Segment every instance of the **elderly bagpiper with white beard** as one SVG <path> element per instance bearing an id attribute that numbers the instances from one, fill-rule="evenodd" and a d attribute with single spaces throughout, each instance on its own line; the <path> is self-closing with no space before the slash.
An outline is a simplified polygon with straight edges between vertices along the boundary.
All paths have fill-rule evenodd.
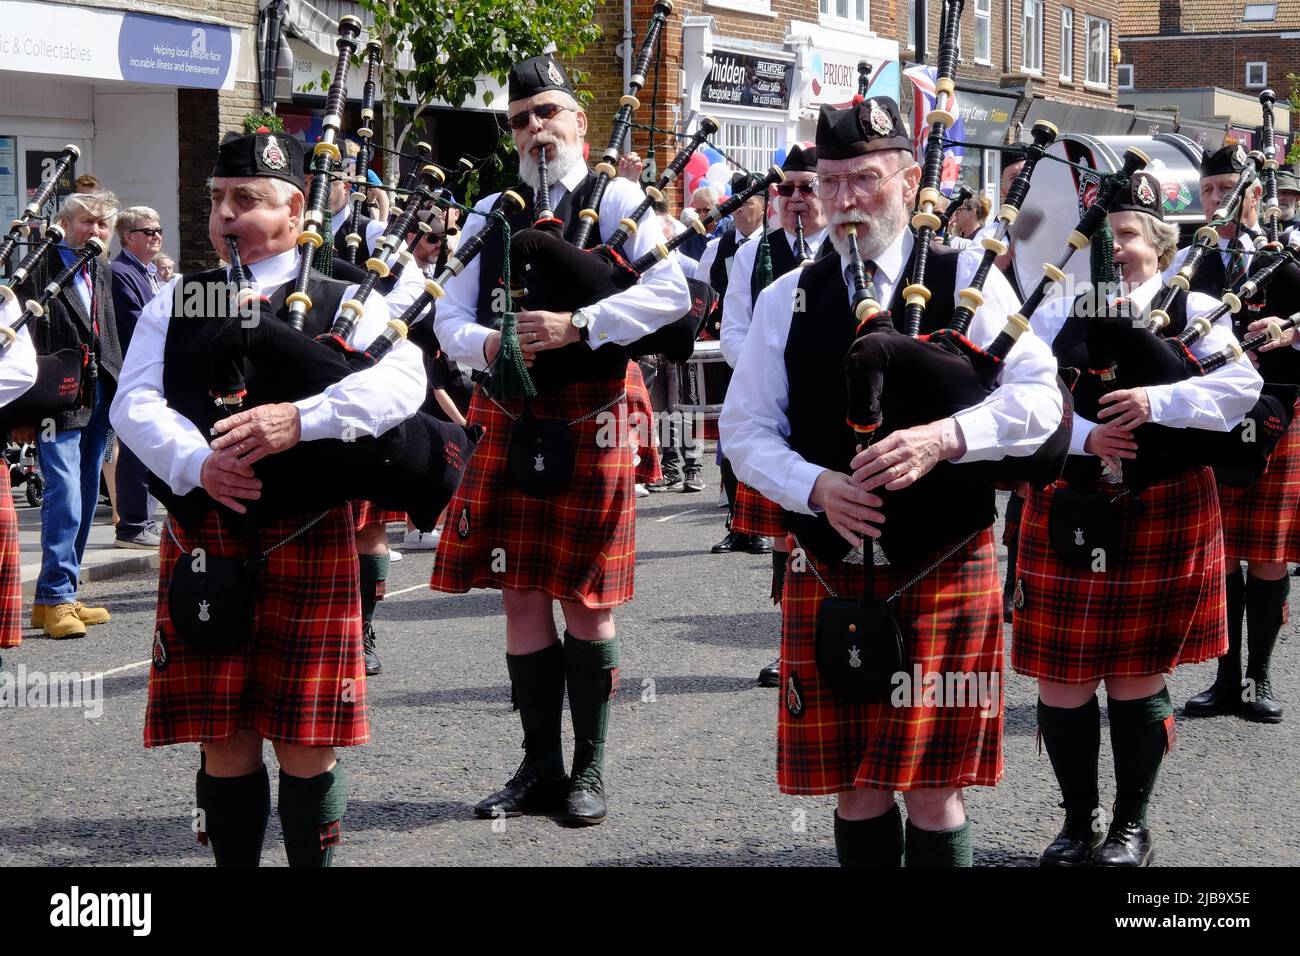
<path id="1" fill-rule="evenodd" d="M 619 651 L 612 610 L 633 598 L 635 503 L 631 452 L 624 441 L 601 442 L 602 411 L 624 420 L 624 381 L 629 363 L 623 347 L 682 316 L 691 305 L 685 278 L 670 257 L 623 291 L 572 313 L 530 309 L 517 314 L 517 337 L 539 395 L 526 400 L 489 398 L 482 385 L 477 389 L 467 418 L 488 428 L 450 508 L 430 586 L 455 594 L 482 587 L 501 589 L 506 620 L 506 664 L 523 729 L 524 761 L 503 789 L 480 802 L 474 811 L 483 818 L 554 812 L 573 825 L 599 824 L 608 813 L 602 767 L 612 698 L 617 686 Z M 510 70 L 508 115 L 525 185 L 519 188 L 530 208 L 509 217 L 513 231 L 525 227 L 548 208 L 572 242 L 597 181 L 581 158 L 588 122 L 559 63 L 545 55 L 522 61 Z M 462 273 L 448 283 L 446 299 L 439 301 L 435 329 L 445 351 L 458 363 L 482 371 L 493 362 L 502 346 L 501 318 L 507 295 L 500 283 L 504 247 L 498 232 Z M 574 458 L 571 480 L 543 497 L 524 492 L 506 460 L 514 422 L 526 411 L 538 418 L 566 423 Z M 611 177 L 589 242 L 607 239 L 643 198 L 635 183 Z M 626 251 L 629 261 L 655 248 L 664 234 L 650 212 Z M 566 777 L 561 749 L 561 722 L 566 683 L 575 742 L 571 776 Z M 547 204 L 536 201 L 539 150 L 544 150 L 550 185 Z M 462 236 L 462 249 L 483 227 L 483 217 L 470 217 Z M 563 645 L 557 635 L 553 615 L 558 600 L 566 624 Z M 500 206 L 503 196 L 494 193 L 477 204 L 482 213 Z"/>
<path id="2" fill-rule="evenodd" d="M 1043 342 L 1026 333 L 1005 362 L 999 384 L 984 401 L 949 418 L 897 431 L 856 455 L 854 430 L 849 425 L 845 357 L 856 338 L 848 223 L 856 223 L 865 276 L 895 315 L 903 314 L 903 289 L 912 283 L 917 246 L 907 224 L 922 176 L 895 102 L 881 96 L 845 111 L 822 107 L 817 134 L 819 188 L 836 253 L 779 280 L 760 295 L 720 420 L 721 434 L 742 480 L 781 505 L 798 541 L 785 586 L 777 766 L 778 784 L 784 794 L 836 794 L 835 843 L 841 864 L 898 866 L 904 856 L 904 829 L 894 793 L 902 790 L 907 808 L 906 865 L 971 865 L 973 854 L 962 789 L 996 784 L 1002 773 L 1000 699 L 957 706 L 893 706 L 889 698 L 854 703 L 832 691 L 814 660 L 815 624 L 827 593 L 856 600 L 865 588 L 864 569 L 851 563 L 856 548 L 905 516 L 883 508 L 877 489 L 929 488 L 939 462 L 990 461 L 1033 453 L 1060 424 L 1062 409 L 1052 357 Z M 987 516 L 964 516 L 974 530 L 934 527 L 924 556 L 874 569 L 878 595 L 903 588 L 892 609 L 907 639 L 902 670 L 932 673 L 975 672 L 1000 686 L 1002 643 L 1000 592 L 992 533 L 992 485 L 987 487 Z M 928 282 L 936 292 L 925 311 L 922 332 L 944 327 L 981 257 L 931 245 Z M 1017 305 L 1002 277 L 992 274 L 969 332 L 970 339 L 987 347 Z"/>
<path id="3" fill-rule="evenodd" d="M 253 320 L 220 308 L 244 269 L 219 269 L 178 277 L 144 308 L 134 333 L 111 414 L 115 429 L 155 475 L 154 490 L 168 507 L 144 735 L 146 748 L 196 741 L 202 744 L 196 807 L 202 812 L 200 838 L 211 844 L 218 865 L 258 865 L 269 811 L 269 781 L 263 759 L 264 740 L 272 741 L 280 767 L 279 810 L 288 861 L 293 866 L 328 866 L 338 842 L 349 788 L 335 749 L 368 742 L 361 613 L 352 517 L 347 505 L 315 513 L 259 516 L 269 495 L 293 508 L 313 474 L 285 489 L 258 480 L 253 465 L 319 440 L 380 435 L 419 410 L 426 385 L 419 352 L 411 343 L 400 342 L 377 363 L 299 401 L 262 404 L 214 422 L 212 355 L 227 323 L 284 323 L 301 264 L 296 248 L 304 211 L 301 146 L 294 138 L 262 131 L 223 142 L 210 181 L 209 239 L 218 255 L 230 255 L 231 239 L 263 301 Z M 218 575 L 216 562 L 237 560 L 252 579 L 251 589 L 199 605 L 199 622 L 247 601 L 247 612 L 214 619 L 219 633 L 201 638 L 177 616 L 193 607 L 170 596 L 171 583 L 187 573 Z M 311 336 L 324 333 L 358 287 L 311 272 L 305 278 L 311 306 L 302 331 Z M 385 329 L 391 316 L 384 298 L 371 293 L 347 342 L 364 349 Z M 284 371 L 252 365 L 246 377 L 250 396 Z"/>
<path id="4" fill-rule="evenodd" d="M 1143 441 L 1133 431 L 1148 421 L 1172 428 L 1226 432 L 1239 423 L 1258 397 L 1262 382 L 1244 358 L 1209 373 L 1177 382 L 1100 393 L 1091 372 L 1105 360 L 1087 346 L 1090 326 L 1109 308 L 1105 275 L 1083 293 L 1047 302 L 1032 318 L 1033 331 L 1051 345 L 1061 367 L 1080 370 L 1070 456 L 1061 483 L 1028 495 L 1021 529 L 1015 590 L 1012 665 L 1018 673 L 1039 680 L 1038 727 L 1062 793 L 1065 822 L 1058 836 L 1040 855 L 1042 866 L 1142 866 L 1150 863 L 1154 847 L 1145 817 L 1160 766 L 1173 738 L 1173 713 L 1164 677 L 1178 666 L 1215 658 L 1226 645 L 1221 522 L 1213 473 L 1205 465 L 1170 467 L 1153 447 L 1137 472 Z M 1110 208 L 1114 263 L 1123 278 L 1117 293 L 1128 302 L 1123 322 L 1141 317 L 1162 289 L 1160 271 L 1176 253 L 1177 229 L 1163 220 L 1161 183 L 1148 172 L 1136 172 Z M 1105 680 L 1117 797 L 1109 828 L 1099 805 L 1100 712 L 1095 690 Z M 1094 562 L 1090 547 L 1105 540 L 1073 508 L 1074 501 L 1107 501 L 1119 528 L 1104 565 Z M 1218 305 L 1208 295 L 1180 292 L 1170 306 L 1166 335 L 1174 335 Z M 1235 341 L 1229 321 L 1221 317 L 1192 350 L 1200 359 Z M 1086 568 L 1059 552 L 1051 527 L 1080 527 Z"/>

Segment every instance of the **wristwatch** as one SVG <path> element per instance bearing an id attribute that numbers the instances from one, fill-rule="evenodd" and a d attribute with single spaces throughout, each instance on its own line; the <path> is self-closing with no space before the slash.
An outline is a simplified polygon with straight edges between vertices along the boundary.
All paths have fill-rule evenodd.
<path id="1" fill-rule="evenodd" d="M 578 309 L 571 314 L 570 323 L 579 333 L 581 339 L 586 340 L 589 328 L 590 317 L 583 309 Z"/>

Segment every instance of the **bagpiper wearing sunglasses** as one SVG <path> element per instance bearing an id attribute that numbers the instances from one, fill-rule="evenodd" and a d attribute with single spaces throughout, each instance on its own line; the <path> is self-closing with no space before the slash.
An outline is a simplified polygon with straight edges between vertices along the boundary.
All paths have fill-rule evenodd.
<path id="1" fill-rule="evenodd" d="M 780 224 L 766 233 L 765 244 L 770 253 L 770 278 L 762 276 L 763 244 L 751 242 L 736 255 L 734 267 L 736 276 L 749 276 L 749 282 L 730 283 L 725 300 L 725 318 L 721 331 L 722 353 L 734 369 L 749 329 L 754 303 L 765 285 L 799 267 L 805 259 L 816 258 L 826 236 L 825 217 L 816 189 L 816 148 L 796 145 L 791 146 L 782 167 L 787 179 L 777 187 Z M 746 550 L 750 553 L 772 552 L 772 600 L 775 605 L 781 600 L 788 548 L 777 505 L 739 482 L 727 537 L 714 550 Z M 757 681 L 765 687 L 779 684 L 779 659 L 761 668 Z"/>
<path id="2" fill-rule="evenodd" d="M 627 357 L 622 348 L 684 315 L 691 305 L 686 280 L 672 257 L 651 268 L 628 289 L 572 313 L 530 309 L 517 313 L 518 340 L 540 394 L 534 399 L 492 401 L 480 386 L 474 396 L 468 419 L 487 428 L 450 508 L 430 586 L 453 594 L 484 587 L 502 589 L 506 624 L 506 663 L 523 729 L 524 761 L 505 787 L 476 805 L 481 818 L 555 812 L 572 825 L 599 824 L 606 816 L 603 761 L 612 697 L 617 687 L 619 652 L 612 611 L 633 597 L 635 498 L 631 449 L 623 442 L 599 441 L 603 410 L 624 421 Z M 571 242 L 597 180 L 581 158 L 587 123 L 562 68 L 546 54 L 514 65 L 508 77 L 509 112 L 524 185 L 516 188 L 529 207 L 509 218 L 514 231 L 536 219 L 537 150 L 544 149 L 550 182 L 548 207 Z M 504 244 L 498 232 L 447 288 L 438 304 L 435 330 L 442 346 L 456 362 L 482 371 L 494 361 L 500 347 L 499 319 L 508 299 L 500 283 Z M 514 420 L 526 409 L 535 417 L 567 423 L 573 463 L 571 479 L 544 497 L 519 491 L 520 477 L 507 466 L 507 448 Z M 605 241 L 642 200 L 642 191 L 628 179 L 610 178 L 588 242 Z M 643 218 L 623 254 L 631 261 L 662 242 L 663 232 L 653 212 Z M 572 777 L 565 777 L 560 731 L 566 685 L 575 741 Z M 462 235 L 467 244 L 484 226 L 483 216 L 471 216 Z M 562 645 L 553 622 L 556 600 L 564 613 L 565 633 Z M 485 214 L 502 201 L 500 193 L 481 200 L 476 208 Z"/>
<path id="3" fill-rule="evenodd" d="M 859 547 L 865 535 L 874 540 L 887 517 L 876 489 L 934 488 L 931 471 L 940 461 L 982 461 L 1029 454 L 1054 432 L 1063 414 L 1053 357 L 1042 342 L 1026 332 L 1006 360 L 998 386 L 985 400 L 944 420 L 896 431 L 855 456 L 856 437 L 849 425 L 844 359 L 856 336 L 847 223 L 857 222 L 859 251 L 877 299 L 901 316 L 917 250 L 908 223 L 922 176 L 895 101 L 879 96 L 847 110 L 822 107 L 817 134 L 817 175 L 835 254 L 783 277 L 760 294 L 720 419 L 720 432 L 741 479 L 782 506 L 785 521 L 814 516 L 822 555 L 803 549 L 785 581 L 777 766 L 778 786 L 786 794 L 838 794 L 834 841 L 842 865 L 900 865 L 905 833 L 893 792 L 902 790 L 907 807 L 906 865 L 972 865 L 971 844 L 962 788 L 995 785 L 1002 775 L 1000 687 L 1003 639 L 996 556 L 990 527 L 955 542 L 934 541 L 933 557 L 874 569 L 878 597 L 902 590 L 892 609 L 906 641 L 902 660 L 905 674 L 979 674 L 985 690 L 925 707 L 921 686 L 891 698 L 854 703 L 832 691 L 814 661 L 814 626 L 828 591 L 856 602 L 866 586 Z M 926 282 L 934 294 L 924 313 L 923 333 L 945 327 L 981 256 L 931 245 Z M 1004 279 L 990 274 L 969 336 L 987 348 L 1017 305 Z M 836 535 L 848 542 L 842 561 L 824 544 Z"/>

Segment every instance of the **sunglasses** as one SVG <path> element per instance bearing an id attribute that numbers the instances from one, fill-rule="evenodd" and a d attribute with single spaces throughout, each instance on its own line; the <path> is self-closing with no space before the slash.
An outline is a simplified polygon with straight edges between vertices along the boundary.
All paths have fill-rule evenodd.
<path id="1" fill-rule="evenodd" d="M 445 237 L 445 232 L 432 232 L 425 234 L 424 241 L 430 244 L 437 244 L 443 241 Z"/>
<path id="2" fill-rule="evenodd" d="M 545 123 L 563 111 L 577 111 L 573 108 L 557 104 L 542 104 L 531 109 L 522 111 L 509 117 L 508 122 L 511 129 L 518 131 L 525 129 L 529 124 L 531 116 L 536 116 L 540 122 Z"/>
<path id="3" fill-rule="evenodd" d="M 164 231 L 160 228 L 143 228 L 139 229 L 129 230 L 129 233 L 142 233 L 151 237 L 161 237 Z"/>
<path id="4" fill-rule="evenodd" d="M 812 196 L 816 194 L 817 188 L 817 180 L 805 181 L 807 182 L 795 183 L 787 181 L 778 185 L 776 189 L 778 196 L 785 198 L 789 198 L 793 196 L 796 190 L 805 196 Z"/>

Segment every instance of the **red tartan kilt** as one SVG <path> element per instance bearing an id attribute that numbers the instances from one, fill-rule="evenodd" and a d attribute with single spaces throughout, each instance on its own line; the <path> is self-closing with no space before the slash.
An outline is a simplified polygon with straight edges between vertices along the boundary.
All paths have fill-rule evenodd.
<path id="1" fill-rule="evenodd" d="M 844 702 L 821 682 L 815 663 L 815 622 L 825 591 L 809 568 L 796 572 L 793 553 L 785 584 L 781 665 L 782 680 L 778 719 L 777 777 L 781 792 L 789 794 L 830 794 L 864 787 L 891 790 L 995 785 L 1002 776 L 1002 651 L 1001 594 L 992 530 L 988 528 L 939 568 L 903 594 L 894 606 L 904 637 L 909 679 L 918 665 L 922 674 L 978 673 L 987 676 L 987 688 L 997 687 L 986 710 L 976 697 L 971 706 L 912 706 L 917 700 L 909 693 L 904 707 L 888 699 L 861 705 Z M 817 564 L 818 571 L 840 597 L 859 597 L 863 583 L 862 566 Z M 877 568 L 877 594 L 886 595 L 926 566 L 899 569 Z"/>
<path id="2" fill-rule="evenodd" d="M 509 483 L 505 464 L 512 420 L 477 387 L 467 419 L 486 428 L 450 506 L 431 580 L 432 589 L 459 594 L 474 588 L 540 590 L 558 600 L 579 600 L 589 608 L 612 608 L 632 600 L 634 589 L 635 539 L 635 498 L 631 447 L 620 441 L 605 441 L 612 427 L 624 435 L 627 405 L 621 401 L 608 411 L 615 419 L 600 414 L 571 427 L 576 463 L 572 482 L 563 494 L 545 500 L 518 493 Z M 572 421 L 606 405 L 623 387 L 623 379 L 571 384 L 557 393 L 530 400 L 536 417 Z M 501 404 L 517 415 L 521 402 L 513 400 Z M 596 444 L 599 435 L 606 447 Z"/>
<path id="3" fill-rule="evenodd" d="M 643 484 L 660 481 L 663 477 L 660 455 L 656 439 L 655 418 L 651 400 L 640 367 L 636 361 L 629 361 L 625 386 L 627 390 L 628 427 L 631 432 L 630 439 L 635 448 L 637 459 L 635 466 L 635 482 Z"/>
<path id="4" fill-rule="evenodd" d="M 743 483 L 738 483 L 736 504 L 731 526 L 732 531 L 764 537 L 783 537 L 786 533 L 782 523 L 780 507 Z"/>
<path id="5" fill-rule="evenodd" d="M 1294 420 L 1270 457 L 1267 469 L 1255 482 L 1245 488 L 1219 487 L 1219 500 L 1222 516 L 1225 555 L 1230 559 L 1267 563 L 1300 563 L 1300 426 Z M 1300 401 L 1295 409 L 1300 416 Z"/>
<path id="6" fill-rule="evenodd" d="M 1224 558 L 1215 483 L 1210 468 L 1199 468 L 1151 486 L 1140 497 L 1142 516 L 1136 515 L 1130 496 L 1117 502 L 1120 530 L 1119 555 L 1110 556 L 1105 573 L 1069 567 L 1058 561 L 1048 539 L 1048 519 L 1055 488 L 1033 492 L 1025 504 L 1020 531 L 1011 664 L 1018 674 L 1059 683 L 1080 684 L 1107 678 L 1136 678 L 1172 672 L 1179 664 L 1197 663 L 1221 656 L 1227 649 Z"/>
<path id="7" fill-rule="evenodd" d="M 162 535 L 159 598 L 144 736 L 145 747 L 196 741 L 219 741 L 246 727 L 273 741 L 312 746 L 352 746 L 369 741 L 355 532 L 350 510 L 339 507 L 298 538 L 272 552 L 258 572 L 253 629 L 243 647 L 228 655 L 195 654 L 175 635 L 165 599 L 179 549 L 166 529 Z M 210 512 L 197 532 L 177 527 L 176 535 L 188 551 L 200 546 L 216 557 L 243 556 L 244 548 L 237 529 L 225 527 L 215 512 Z M 263 551 L 298 530 L 313 516 L 303 515 L 274 522 L 260 531 Z"/>
<path id="8" fill-rule="evenodd" d="M 399 523 L 405 524 L 407 515 L 403 512 L 380 509 L 377 505 L 372 502 L 358 499 L 351 502 L 353 511 L 355 530 L 359 531 L 368 525 L 376 523 L 386 526 L 390 524 Z"/>
<path id="9" fill-rule="evenodd" d="M 13 505 L 7 465 L 0 463 L 0 648 L 18 647 L 21 643 L 22 612 L 21 577 L 21 558 L 18 535 L 18 523 L 15 509 Z"/>

